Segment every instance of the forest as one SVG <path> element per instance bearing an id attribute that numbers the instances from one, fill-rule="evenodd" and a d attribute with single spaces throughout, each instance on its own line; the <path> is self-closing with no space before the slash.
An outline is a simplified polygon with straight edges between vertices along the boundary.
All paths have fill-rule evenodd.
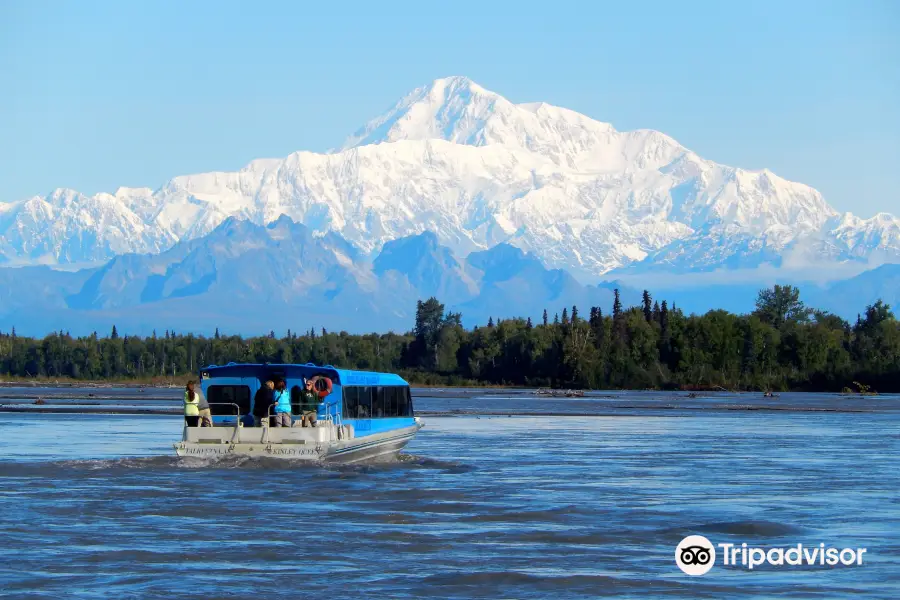
<path id="1" fill-rule="evenodd" d="M 14 328 L 0 333 L 0 377 L 13 378 L 138 381 L 151 382 L 186 380 L 202 366 L 232 362 L 306 363 L 399 373 L 412 383 L 436 385 L 493 385 L 596 389 L 785 390 L 879 392 L 900 392 L 900 325 L 889 306 L 880 301 L 863 309 L 854 323 L 804 305 L 795 286 L 777 286 L 759 291 L 754 312 L 742 316 L 721 310 L 689 315 L 645 291 L 640 306 L 623 308 L 617 290 L 612 307 L 590 307 L 586 314 L 576 306 L 544 311 L 543 319 L 498 319 L 467 330 L 461 324 L 462 314 L 450 312 L 435 298 L 417 302 L 415 322 L 409 332 L 358 335 L 324 330 L 289 331 L 247 338 L 218 332 L 208 337 L 166 330 L 148 337 L 121 335 L 114 326 L 105 336 L 74 337 L 61 330 L 39 339 L 17 336 Z"/>

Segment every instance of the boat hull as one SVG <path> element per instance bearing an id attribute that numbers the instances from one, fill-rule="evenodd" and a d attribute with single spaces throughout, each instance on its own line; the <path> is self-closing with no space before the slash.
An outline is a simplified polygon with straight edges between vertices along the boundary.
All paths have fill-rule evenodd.
<path id="1" fill-rule="evenodd" d="M 349 464 L 367 461 L 388 460 L 396 456 L 413 438 L 423 424 L 417 420 L 415 424 L 409 427 L 346 439 L 331 441 L 317 441 L 308 443 L 254 442 L 225 442 L 211 443 L 192 441 L 184 441 L 174 444 L 176 454 L 180 457 L 213 458 L 228 456 L 261 457 Z"/>

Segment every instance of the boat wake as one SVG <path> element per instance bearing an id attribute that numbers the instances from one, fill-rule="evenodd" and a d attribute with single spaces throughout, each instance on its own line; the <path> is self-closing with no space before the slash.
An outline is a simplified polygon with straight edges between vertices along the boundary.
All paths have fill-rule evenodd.
<path id="1" fill-rule="evenodd" d="M 443 461 L 421 456 L 402 453 L 394 456 L 380 457 L 364 462 L 346 465 L 306 460 L 228 455 L 217 457 L 188 457 L 166 456 L 126 457 L 107 459 L 80 459 L 45 461 L 0 461 L 0 471 L 5 476 L 52 476 L 53 471 L 110 472 L 126 472 L 138 470 L 165 471 L 176 469 L 208 470 L 229 469 L 268 470 L 310 470 L 344 472 L 382 471 L 388 469 L 430 469 L 453 473 L 462 473 L 474 470 L 473 466 L 451 461 Z"/>

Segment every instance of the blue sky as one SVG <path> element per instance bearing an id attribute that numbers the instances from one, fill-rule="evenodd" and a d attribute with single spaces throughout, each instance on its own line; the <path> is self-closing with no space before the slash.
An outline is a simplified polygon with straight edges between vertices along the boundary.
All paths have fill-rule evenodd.
<path id="1" fill-rule="evenodd" d="M 878 211 L 900 211 L 900 2 L 586 2 L 333 2 L 326 3 L 204 1 L 54 2 L 0 0 L 0 201 L 13 201 L 63 186 L 89 193 L 115 190 L 119 185 L 157 187 L 173 176 L 201 171 L 238 169 L 253 158 L 282 156 L 297 150 L 326 151 L 416 86 L 447 75 L 464 75 L 516 102 L 545 101 L 573 109 L 622 129 L 651 128 L 665 132 L 708 159 L 748 168 L 768 167 L 779 175 L 817 187 L 834 207 L 868 217 Z"/>

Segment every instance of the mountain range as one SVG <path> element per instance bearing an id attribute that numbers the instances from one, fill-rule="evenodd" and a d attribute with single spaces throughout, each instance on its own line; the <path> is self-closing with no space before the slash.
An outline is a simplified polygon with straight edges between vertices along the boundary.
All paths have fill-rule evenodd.
<path id="1" fill-rule="evenodd" d="M 687 306 L 699 299 L 713 306 L 715 301 L 702 287 L 727 285 L 731 273 L 751 273 L 749 284 L 791 276 L 806 282 L 836 280 L 900 260 L 900 219 L 883 213 L 869 219 L 838 213 L 812 187 L 784 180 L 768 170 L 752 171 L 721 165 L 702 158 L 663 133 L 647 130 L 622 132 L 573 111 L 542 103 L 515 104 L 463 77 L 449 77 L 415 90 L 328 153 L 297 152 L 283 159 L 257 159 L 239 171 L 179 176 L 157 189 L 127 188 L 91 196 L 64 189 L 19 201 L 0 203 L 0 278 L 0 324 L 63 321 L 78 313 L 84 322 L 118 319 L 141 330 L 170 318 L 200 329 L 231 323 L 245 331 L 264 324 L 252 311 L 283 319 L 302 311 L 312 322 L 336 328 L 376 322 L 383 327 L 408 327 L 416 298 L 434 293 L 475 322 L 512 314 L 536 316 L 545 306 L 609 304 L 610 289 L 617 285 L 629 296 L 642 286 L 658 290 L 664 277 L 700 277 L 695 286 L 678 290 Z M 16 299 L 24 289 L 38 301 L 25 304 Z"/>
<path id="2" fill-rule="evenodd" d="M 373 261 L 337 234 L 314 236 L 308 227 L 283 216 L 266 226 L 230 217 L 204 237 L 182 242 L 159 254 L 123 254 L 98 267 L 69 272 L 40 266 L 0 269 L 0 322 L 25 333 L 64 329 L 76 334 L 108 329 L 114 323 L 121 331 L 148 334 L 162 326 L 173 330 L 209 332 L 216 328 L 249 335 L 271 330 L 305 331 L 312 327 L 359 332 L 378 330 L 407 331 L 412 325 L 417 299 L 437 295 L 451 310 L 462 311 L 466 326 L 476 325 L 514 313 L 539 319 L 546 307 L 551 316 L 566 306 L 612 305 L 612 286 L 581 284 L 565 271 L 547 269 L 534 257 L 507 243 L 470 254 L 461 262 L 429 232 L 387 242 Z M 623 299 L 637 303 L 640 294 L 623 288 Z"/>

